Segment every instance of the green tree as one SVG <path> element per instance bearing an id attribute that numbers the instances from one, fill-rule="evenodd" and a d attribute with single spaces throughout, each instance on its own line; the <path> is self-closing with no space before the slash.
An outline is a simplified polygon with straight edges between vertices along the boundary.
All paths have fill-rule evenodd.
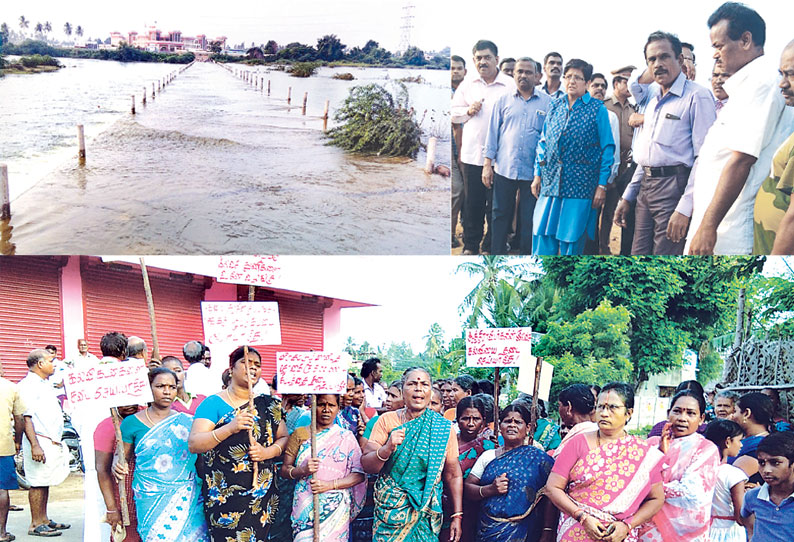
<path id="1" fill-rule="evenodd" d="M 271 39 L 265 44 L 264 49 L 265 54 L 272 55 L 273 55 L 277 54 L 278 50 L 278 46 L 277 42 Z"/>
<path id="2" fill-rule="evenodd" d="M 209 52 L 216 53 L 216 54 L 221 53 L 222 49 L 222 42 L 218 41 L 210 41 L 208 45 Z"/>
<path id="3" fill-rule="evenodd" d="M 79 24 L 76 28 L 75 32 L 77 36 L 82 37 L 84 32 L 82 27 Z"/>
<path id="4" fill-rule="evenodd" d="M 335 119 L 342 124 L 328 131 L 329 142 L 348 151 L 389 156 L 415 156 L 419 149 L 421 129 L 416 121 L 413 109 L 409 107 L 408 93 L 404 84 L 399 83 L 398 90 L 394 95 L 378 83 L 352 87 L 347 98 L 335 115 Z"/>
<path id="5" fill-rule="evenodd" d="M 433 323 L 429 329 L 428 332 L 423 338 L 426 342 L 424 354 L 426 359 L 436 359 L 441 357 L 445 354 L 444 341 L 444 331 L 438 323 Z"/>
<path id="6" fill-rule="evenodd" d="M 21 15 L 19 19 L 19 26 L 24 36 L 24 29 L 27 29 L 29 26 L 29 22 L 24 15 Z"/>
<path id="7" fill-rule="evenodd" d="M 542 258 L 543 266 L 550 281 L 560 290 L 559 317 L 569 319 L 586 310 L 594 308 L 604 299 L 627 308 L 631 316 L 631 358 L 634 368 L 634 383 L 639 384 L 652 375 L 680 365 L 683 349 L 687 347 L 699 350 L 702 343 L 730 330 L 735 313 L 736 293 L 739 286 L 762 268 L 763 258 L 744 257 L 696 258 L 615 257 L 611 258 Z"/>
<path id="8" fill-rule="evenodd" d="M 402 57 L 402 61 L 407 65 L 420 66 L 425 66 L 428 62 L 425 58 L 424 52 L 420 49 L 414 46 L 410 46 L 403 54 Z"/>
<path id="9" fill-rule="evenodd" d="M 277 58 L 280 59 L 307 62 L 315 61 L 318 57 L 317 52 L 313 47 L 297 42 L 293 42 L 288 44 L 277 53 Z"/>
<path id="10" fill-rule="evenodd" d="M 258 47 L 250 47 L 246 52 L 246 57 L 249 59 L 260 59 L 264 58 L 264 54 L 262 50 Z"/>
<path id="11" fill-rule="evenodd" d="M 72 25 L 68 22 L 67 21 L 64 25 L 64 31 L 67 36 L 71 36 L 72 32 Z"/>
<path id="12" fill-rule="evenodd" d="M 40 35 L 41 34 L 43 33 L 44 27 L 42 23 L 38 22 L 37 22 L 34 28 L 35 33 Z"/>
<path id="13" fill-rule="evenodd" d="M 4 44 L 9 42 L 10 32 L 9 28 L 7 23 L 3 22 L 0 26 L 0 46 Z"/>
<path id="14" fill-rule="evenodd" d="M 331 34 L 318 39 L 316 48 L 318 56 L 321 60 L 328 61 L 334 61 L 342 59 L 344 55 L 344 50 L 346 46 L 336 37 L 338 36 Z"/>
<path id="15" fill-rule="evenodd" d="M 546 333 L 534 349 L 536 355 L 551 363 L 555 368 L 552 383 L 551 397 L 555 397 L 565 387 L 574 383 L 596 383 L 602 385 L 611 381 L 629 381 L 632 374 L 632 365 L 628 358 L 630 350 L 628 333 L 631 318 L 628 310 L 623 307 L 613 307 L 609 301 L 605 300 L 595 307 L 584 311 L 568 322 L 551 322 Z"/>

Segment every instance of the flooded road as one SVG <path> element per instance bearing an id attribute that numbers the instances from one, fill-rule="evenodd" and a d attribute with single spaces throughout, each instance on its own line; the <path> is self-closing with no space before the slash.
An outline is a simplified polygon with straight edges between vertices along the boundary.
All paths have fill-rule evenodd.
<path id="1" fill-rule="evenodd" d="M 2 228 L 0 251 L 27 254 L 139 253 L 428 254 L 448 253 L 449 179 L 423 174 L 424 154 L 415 160 L 355 156 L 325 145 L 321 116 L 325 100 L 331 101 L 331 116 L 353 85 L 422 74 L 425 84 L 408 83 L 412 101 L 426 134 L 446 135 L 440 126 L 448 125 L 447 72 L 323 67 L 313 78 L 301 79 L 260 67 L 257 76 L 265 78 L 264 89 L 247 83 L 216 64 L 194 64 L 151 101 L 151 82 L 180 68 L 172 65 L 133 64 L 66 59 L 67 68 L 51 74 L 6 77 L 0 80 L 0 101 L 15 104 L 0 138 L 0 160 L 9 164 L 13 220 Z M 75 124 L 86 123 L 87 165 L 77 165 Z M 440 141 L 437 163 L 449 163 L 449 145 Z M 335 72 L 352 72 L 356 81 L 330 79 Z M 130 95 L 136 94 L 137 115 L 130 115 Z M 307 115 L 300 114 L 304 91 L 308 92 Z M 146 85 L 149 102 L 144 108 L 139 101 Z M 86 77 L 93 78 L 95 84 L 73 85 Z M 292 105 L 286 105 L 287 87 L 292 86 Z M 267 78 L 271 81 L 271 97 L 266 94 Z M 9 132 L 20 134 L 18 142 Z"/>

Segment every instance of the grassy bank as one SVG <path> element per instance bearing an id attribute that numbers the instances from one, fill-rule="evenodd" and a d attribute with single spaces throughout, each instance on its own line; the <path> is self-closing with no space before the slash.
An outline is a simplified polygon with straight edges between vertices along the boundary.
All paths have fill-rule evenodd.
<path id="1" fill-rule="evenodd" d="M 42 41 L 32 40 L 27 40 L 19 44 L 13 44 L 7 43 L 0 47 L 0 54 L 7 55 L 38 55 L 62 58 L 77 58 L 107 60 L 111 60 L 123 62 L 155 62 L 181 64 L 191 63 L 196 58 L 193 53 L 176 54 L 156 53 L 135 48 L 124 45 L 114 50 L 100 50 L 54 47 Z"/>
<path id="2" fill-rule="evenodd" d="M 5 60 L 0 66 L 2 69 L 2 74 L 22 74 L 48 72 L 55 71 L 63 67 L 57 60 L 47 55 L 34 55 L 30 56 L 25 56 L 16 61 L 12 62 Z"/>

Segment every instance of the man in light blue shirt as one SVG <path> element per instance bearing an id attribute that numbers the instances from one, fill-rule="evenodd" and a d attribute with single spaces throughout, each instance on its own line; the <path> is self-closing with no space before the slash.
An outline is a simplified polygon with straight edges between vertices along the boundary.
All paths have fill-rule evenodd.
<path id="1" fill-rule="evenodd" d="M 494 105 L 486 138 L 482 181 L 485 186 L 493 189 L 492 225 L 493 229 L 491 250 L 493 254 L 507 254 L 507 241 L 516 201 L 516 191 L 521 190 L 518 206 L 518 222 L 520 229 L 520 253 L 526 255 L 531 254 L 532 232 L 532 216 L 536 201 L 529 188 L 534 176 L 534 161 L 536 148 L 551 100 L 544 92 L 535 92 L 536 72 L 536 62 L 528 57 L 522 57 L 515 63 L 514 78 L 517 88 L 516 92 L 501 96 Z"/>
<path id="2" fill-rule="evenodd" d="M 649 72 L 653 75 L 660 92 L 652 93 L 648 102 L 643 130 L 636 140 L 634 158 L 639 166 L 624 192 L 615 214 L 615 222 L 622 227 L 630 205 L 636 202 L 634 240 L 631 254 L 675 255 L 683 252 L 689 217 L 676 210 L 690 178 L 690 172 L 707 132 L 716 118 L 714 103 L 708 89 L 688 80 L 682 69 L 683 60 L 681 43 L 676 36 L 663 32 L 654 32 L 649 37 L 645 47 L 645 54 Z"/>

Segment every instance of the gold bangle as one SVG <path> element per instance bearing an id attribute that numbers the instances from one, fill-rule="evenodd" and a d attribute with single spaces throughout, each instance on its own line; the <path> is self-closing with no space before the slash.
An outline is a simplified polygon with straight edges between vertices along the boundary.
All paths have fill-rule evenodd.
<path id="1" fill-rule="evenodd" d="M 450 515 L 450 518 L 453 519 L 457 517 L 461 517 L 464 515 L 462 511 L 460 512 L 456 512 Z"/>
<path id="2" fill-rule="evenodd" d="M 387 462 L 389 459 L 389 457 L 385 458 L 385 459 L 380 456 L 379 453 L 380 448 L 379 448 L 377 449 L 376 450 L 376 455 L 379 460 L 383 462 Z"/>
<path id="3" fill-rule="evenodd" d="M 483 487 L 484 486 L 479 486 L 479 490 L 478 490 L 480 498 L 484 498 L 482 491 Z"/>
<path id="4" fill-rule="evenodd" d="M 338 480 L 336 478 L 333 482 L 333 489 L 336 490 L 338 489 L 337 484 Z"/>
<path id="5" fill-rule="evenodd" d="M 211 434 L 218 444 L 220 444 L 222 441 L 217 437 L 216 433 L 216 429 L 211 430 Z"/>
<path id="6" fill-rule="evenodd" d="M 279 456 L 283 454 L 283 449 L 278 443 L 274 443 L 273 446 L 277 447 L 279 450 Z"/>
<path id="7" fill-rule="evenodd" d="M 287 473 L 289 478 L 294 480 L 293 471 L 294 471 L 296 467 L 295 466 L 291 466 Z"/>

